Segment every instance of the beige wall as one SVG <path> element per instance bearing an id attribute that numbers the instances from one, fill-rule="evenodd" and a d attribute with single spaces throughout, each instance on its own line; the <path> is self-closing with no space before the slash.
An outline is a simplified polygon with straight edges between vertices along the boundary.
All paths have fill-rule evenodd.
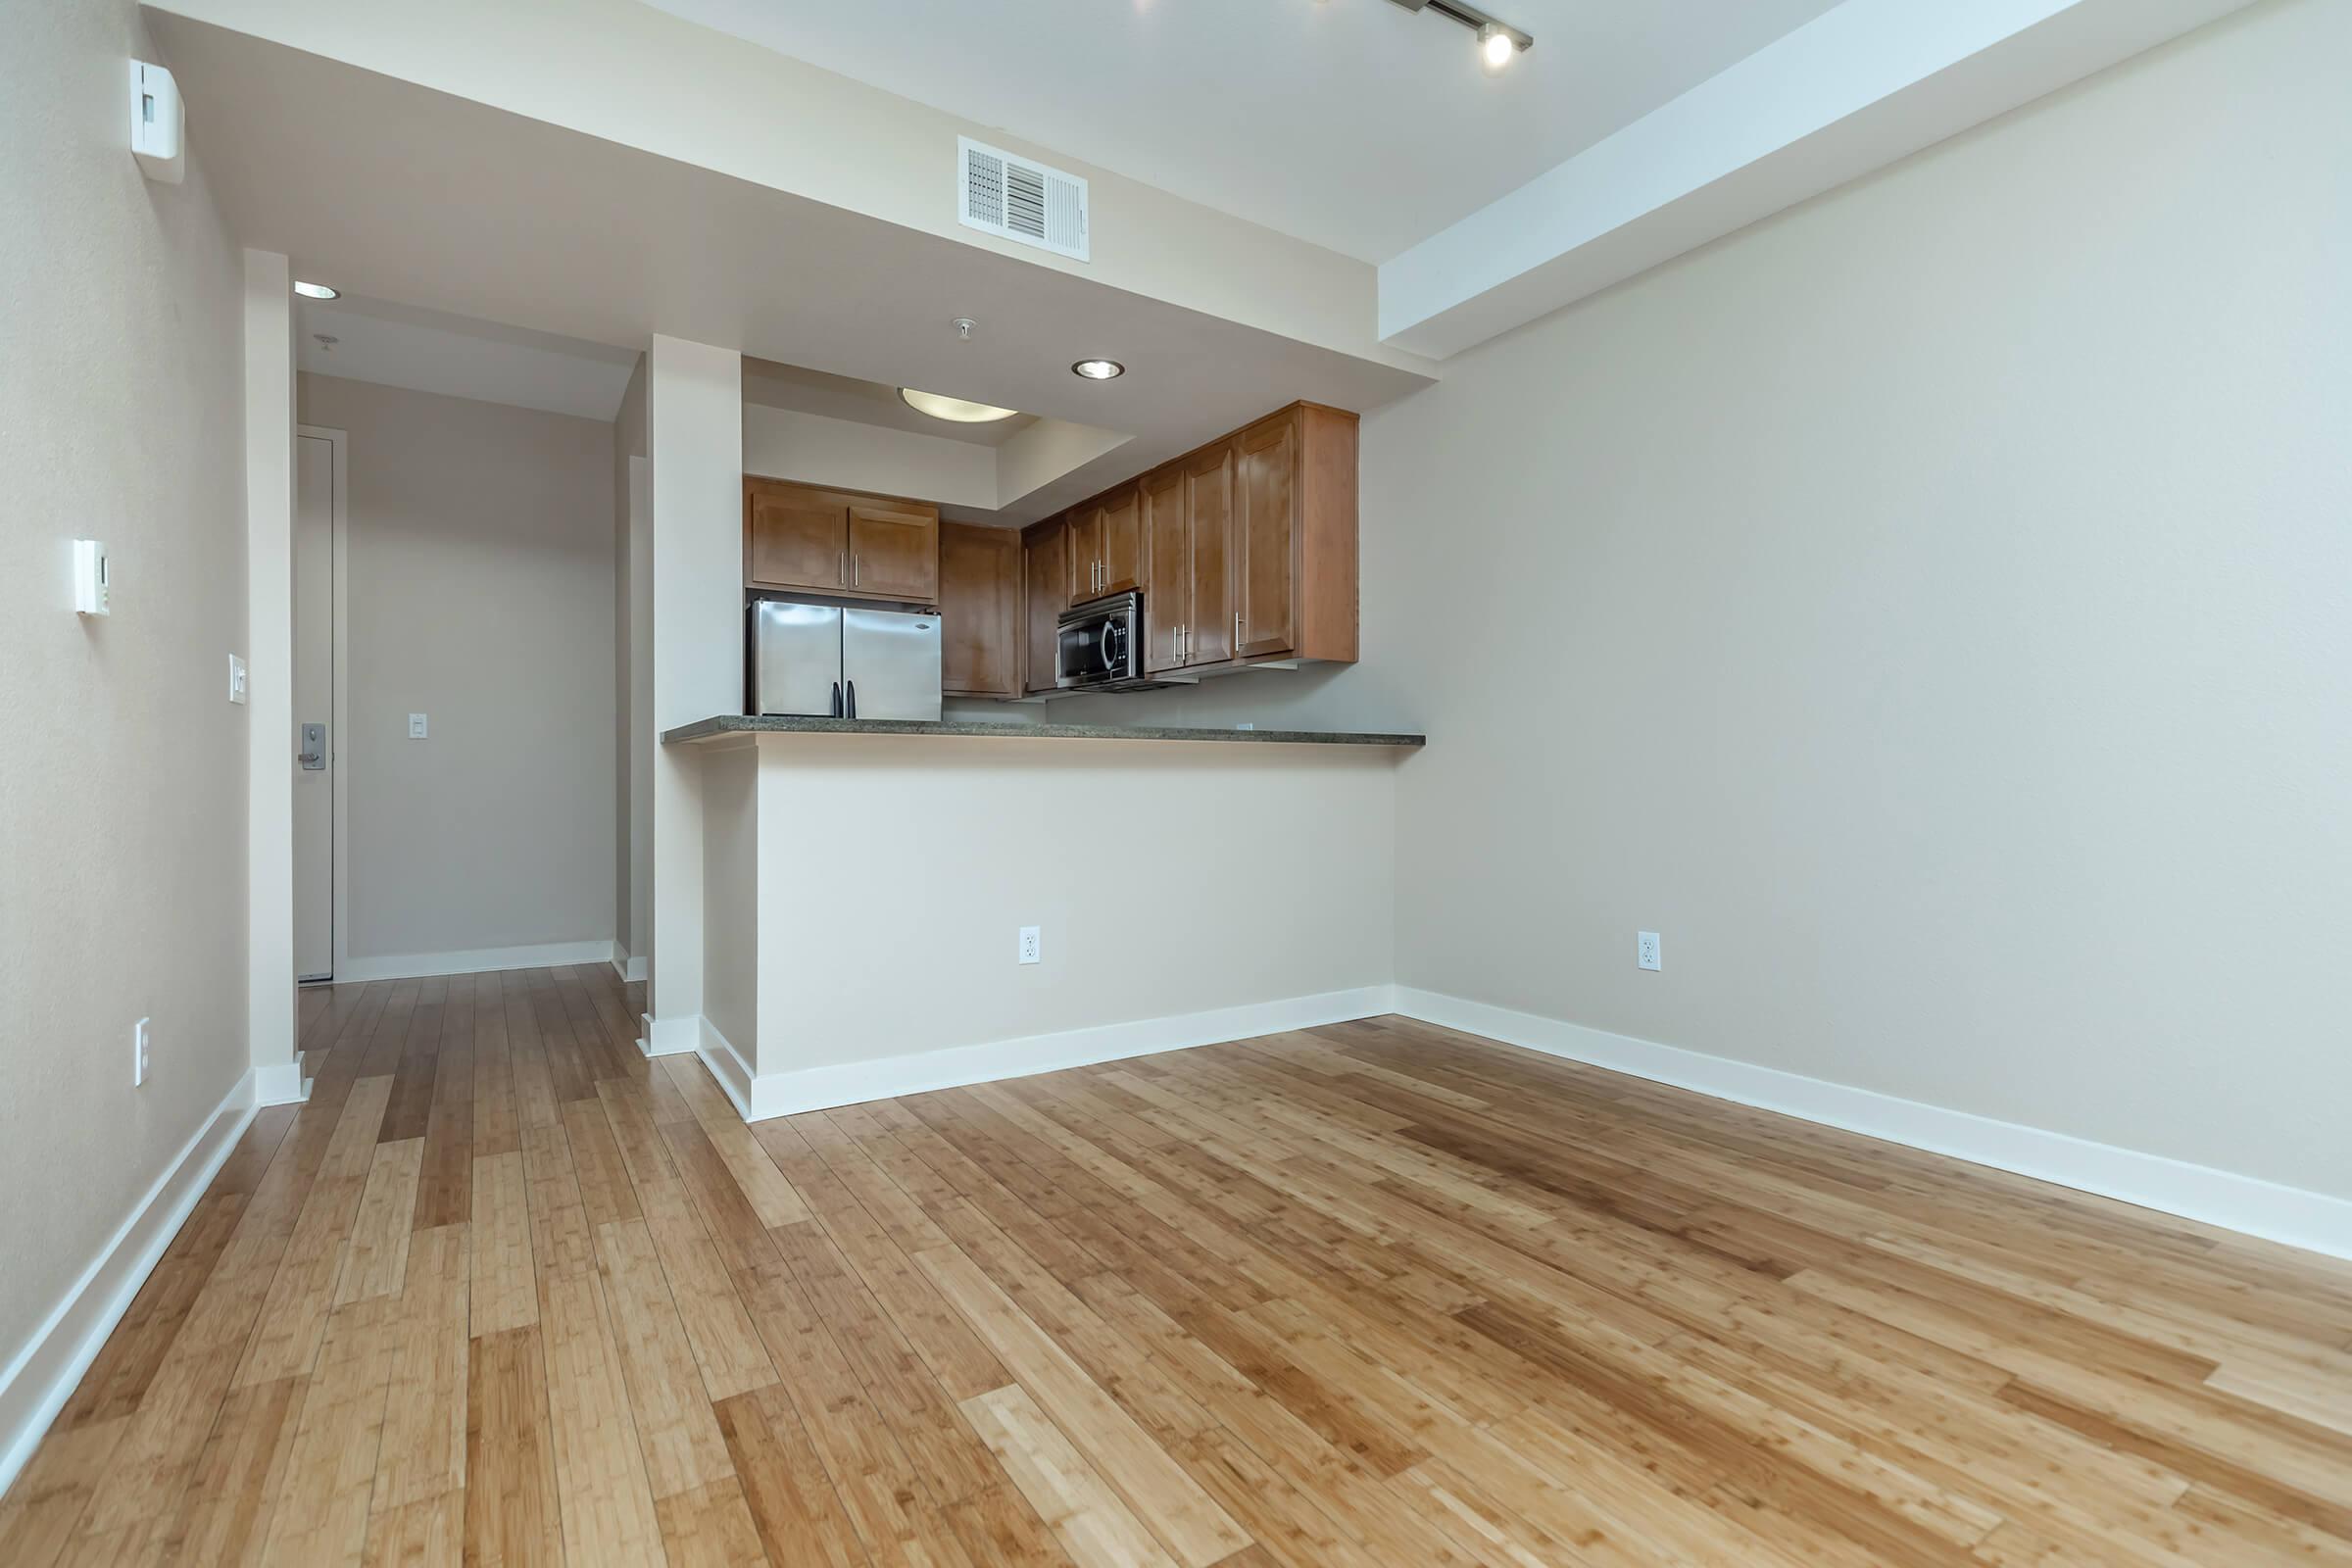
<path id="1" fill-rule="evenodd" d="M 626 954 L 641 957 L 645 952 L 646 903 L 650 874 L 651 771 L 655 742 L 651 726 L 652 630 L 652 554 L 650 481 L 647 475 L 646 361 L 641 354 L 613 424 L 613 451 L 617 726 L 615 752 L 615 885 L 616 940 Z"/>
<path id="2" fill-rule="evenodd" d="M 656 334 L 646 358 L 646 417 L 653 510 L 650 704 L 652 734 L 739 709 L 742 691 L 742 373 L 740 353 Z M 655 1020 L 650 1043 L 658 1051 L 691 1047 L 702 1005 L 702 826 L 699 774 L 674 749 L 654 748 L 648 906 L 648 1015 Z"/>
<path id="3" fill-rule="evenodd" d="M 1402 983 L 2332 1194 L 2352 1197 L 2342 1110 L 2352 1100 L 2352 290 L 2350 6 L 2288 0 L 2264 6 L 1452 362 L 1445 383 L 1370 417 L 1363 442 L 1366 665 L 1317 682 L 1273 674 L 1126 706 L 1209 722 L 1303 711 L 1322 721 L 1422 724 L 1432 745 L 1399 778 L 1398 977 Z M 1663 933 L 1663 973 L 1633 967 L 1636 929 Z"/>
<path id="4" fill-rule="evenodd" d="M 0 517 L 0 1371 L 246 1071 L 246 710 L 226 702 L 226 657 L 245 648 L 241 262 L 211 199 L 200 140 L 179 187 L 147 184 L 125 151 L 126 60 L 156 57 L 130 3 L 11 8 L 0 57 L 0 192 L 10 216 L 0 226 L 0 467 L 8 497 Z M 110 546 L 114 613 L 88 622 L 72 613 L 70 540 L 88 534 Z M 131 1088 L 131 1027 L 142 1014 L 154 1018 L 153 1072 L 145 1089 Z"/>
<path id="5" fill-rule="evenodd" d="M 701 793 L 705 819 L 702 859 L 704 883 L 703 1016 L 749 1061 L 757 1036 L 760 989 L 758 948 L 758 916 L 761 834 L 757 796 L 758 760 L 754 745 L 747 740 L 726 751 L 715 750 L 700 759 Z"/>
<path id="6" fill-rule="evenodd" d="M 350 712 L 340 715 L 350 809 L 349 954 L 353 960 L 612 939 L 615 929 L 613 427 L 602 422 L 306 373 L 300 383 L 303 421 L 348 431 Z M 428 714 L 427 739 L 407 739 L 407 714 Z"/>
<path id="7" fill-rule="evenodd" d="M 770 477 L 899 496 L 950 506 L 993 510 L 999 505 L 998 449 L 985 445 L 749 403 L 743 407 L 743 462 L 747 472 Z"/>
<path id="8" fill-rule="evenodd" d="M 1393 972 L 1393 848 L 1398 768 L 1415 765 L 1385 750 L 1066 741 L 769 736 L 759 743 L 760 1021 L 756 1067 L 762 1076 L 1387 984 Z M 1015 962 L 1017 932 L 1041 926 L 1044 959 L 1032 967 Z"/>

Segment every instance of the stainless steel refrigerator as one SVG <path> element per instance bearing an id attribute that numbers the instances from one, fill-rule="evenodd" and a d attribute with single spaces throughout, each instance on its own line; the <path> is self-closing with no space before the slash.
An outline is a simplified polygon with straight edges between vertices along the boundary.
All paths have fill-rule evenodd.
<path id="1" fill-rule="evenodd" d="M 760 715 L 797 715 L 937 721 L 943 712 L 940 617 L 928 613 L 764 600 L 750 606 L 747 667 L 749 711 Z"/>

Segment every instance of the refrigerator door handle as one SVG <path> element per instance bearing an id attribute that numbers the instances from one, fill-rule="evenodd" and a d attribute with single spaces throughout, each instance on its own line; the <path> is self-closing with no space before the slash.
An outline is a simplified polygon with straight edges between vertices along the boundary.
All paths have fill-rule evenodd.
<path id="1" fill-rule="evenodd" d="M 851 679 L 846 683 L 847 691 L 847 701 L 846 717 L 854 720 L 858 717 L 855 680 Z"/>

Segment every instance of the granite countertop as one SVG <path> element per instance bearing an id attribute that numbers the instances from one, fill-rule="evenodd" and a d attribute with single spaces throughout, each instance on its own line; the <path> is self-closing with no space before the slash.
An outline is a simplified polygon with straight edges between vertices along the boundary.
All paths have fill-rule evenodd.
<path id="1" fill-rule="evenodd" d="M 1170 741 L 1418 748 L 1427 744 L 1424 735 L 1263 729 L 1242 730 L 1229 729 L 994 723 L 963 720 L 919 721 L 722 714 L 663 732 L 662 744 L 681 744 L 715 740 L 738 734 L 789 733 L 1126 741 Z"/>

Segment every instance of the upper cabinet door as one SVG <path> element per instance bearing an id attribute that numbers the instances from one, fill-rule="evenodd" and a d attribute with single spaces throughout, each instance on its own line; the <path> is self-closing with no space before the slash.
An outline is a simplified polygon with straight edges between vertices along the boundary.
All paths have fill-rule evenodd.
<path id="1" fill-rule="evenodd" d="M 1065 521 L 1057 517 L 1029 527 L 1022 536 L 1023 622 L 1023 687 L 1030 693 L 1049 691 L 1054 688 L 1054 660 L 1058 615 L 1069 607 L 1071 571 Z"/>
<path id="2" fill-rule="evenodd" d="M 1244 432 L 1237 444 L 1234 581 L 1236 586 L 1237 655 L 1244 658 L 1291 652 L 1295 645 L 1298 431 L 1298 414 L 1290 412 Z"/>
<path id="3" fill-rule="evenodd" d="M 1171 465 L 1146 477 L 1139 490 L 1143 558 L 1144 619 L 1147 635 L 1146 672 L 1160 672 L 1183 664 L 1179 632 L 1189 616 L 1192 599 L 1190 548 L 1184 511 L 1185 474 L 1181 465 Z"/>
<path id="4" fill-rule="evenodd" d="M 1227 441 L 1184 459 L 1189 609 L 1184 635 L 1185 664 L 1218 663 L 1234 656 L 1233 539 L 1235 490 L 1236 443 Z"/>
<path id="5" fill-rule="evenodd" d="M 1140 588 L 1143 578 L 1143 554 L 1139 486 L 1130 485 L 1106 499 L 1099 514 L 1099 545 L 1101 562 L 1098 594 L 1122 593 Z"/>
<path id="6" fill-rule="evenodd" d="M 1069 513 L 1066 521 L 1069 567 L 1068 603 L 1082 603 L 1100 596 L 1102 576 L 1102 507 L 1090 503 Z"/>
<path id="7" fill-rule="evenodd" d="M 1021 696 L 1018 667 L 1022 630 L 1019 616 L 1022 538 L 1010 529 L 944 522 L 940 524 L 940 595 L 943 690 L 953 695 L 1008 698 Z"/>
<path id="8" fill-rule="evenodd" d="M 938 596 L 938 514 L 935 508 L 865 500 L 848 507 L 849 590 L 861 595 L 905 601 L 935 602 Z"/>
<path id="9" fill-rule="evenodd" d="M 746 579 L 751 586 L 838 590 L 849 587 L 847 500 L 840 495 L 773 481 L 746 478 Z"/>

